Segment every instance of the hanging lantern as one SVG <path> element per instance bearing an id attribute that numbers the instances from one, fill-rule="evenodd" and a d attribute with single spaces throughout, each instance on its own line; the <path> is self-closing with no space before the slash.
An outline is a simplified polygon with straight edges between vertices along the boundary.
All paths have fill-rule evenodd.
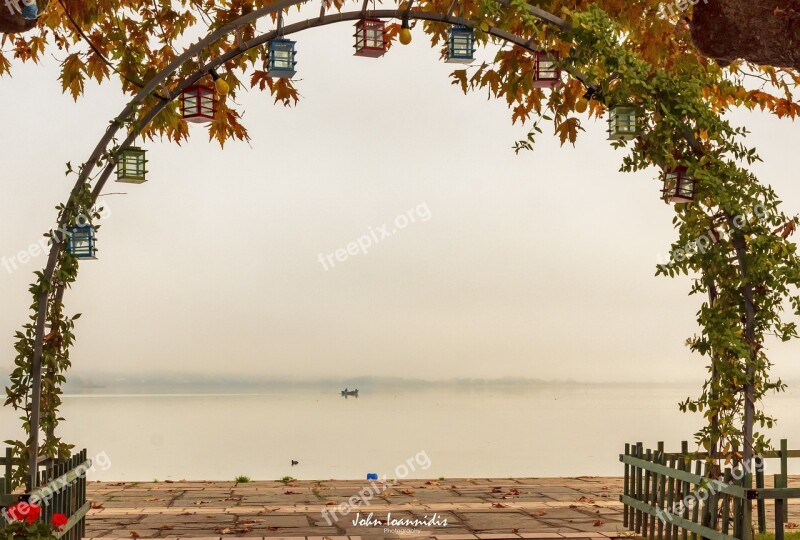
<path id="1" fill-rule="evenodd" d="M 609 140 L 627 141 L 633 139 L 639 134 L 638 117 L 637 108 L 630 106 L 615 106 L 610 109 L 609 116 Z"/>
<path id="2" fill-rule="evenodd" d="M 96 242 L 94 229 L 88 225 L 82 226 L 74 226 L 69 229 L 67 245 L 67 251 L 78 259 L 96 259 Z"/>
<path id="3" fill-rule="evenodd" d="M 181 91 L 181 114 L 183 119 L 190 122 L 201 123 L 209 122 L 213 120 L 216 109 L 216 101 L 213 88 L 202 85 L 192 85 Z"/>
<path id="4" fill-rule="evenodd" d="M 666 203 L 684 203 L 693 201 L 696 181 L 693 177 L 689 176 L 687 167 L 683 166 L 679 166 L 664 173 L 664 186 L 662 190 L 662 197 Z"/>
<path id="5" fill-rule="evenodd" d="M 267 75 L 270 77 L 283 78 L 290 78 L 294 76 L 296 72 L 295 67 L 297 63 L 295 59 L 296 54 L 294 41 L 286 39 L 275 39 L 270 42 L 269 47 L 269 58 Z"/>
<path id="6" fill-rule="evenodd" d="M 454 25 L 449 30 L 447 58 L 446 62 L 451 63 L 462 63 L 469 64 L 474 60 L 475 44 L 475 35 L 473 29 L 463 25 Z"/>
<path id="7" fill-rule="evenodd" d="M 146 174 L 147 174 L 146 165 L 147 161 L 145 157 L 146 150 L 138 147 L 127 147 L 119 151 L 117 155 L 117 182 L 139 184 L 147 181 Z"/>
<path id="8" fill-rule="evenodd" d="M 538 50 L 535 54 L 534 70 L 533 87 L 540 88 L 551 88 L 557 85 L 561 79 L 561 72 L 557 65 L 558 54 L 556 52 L 548 53 Z"/>
<path id="9" fill-rule="evenodd" d="M 358 21 L 355 26 L 356 33 L 353 35 L 356 39 L 355 46 L 355 55 L 360 56 L 376 58 L 382 56 L 386 53 L 388 45 L 385 34 L 385 23 L 378 19 L 369 19 L 365 18 Z"/>

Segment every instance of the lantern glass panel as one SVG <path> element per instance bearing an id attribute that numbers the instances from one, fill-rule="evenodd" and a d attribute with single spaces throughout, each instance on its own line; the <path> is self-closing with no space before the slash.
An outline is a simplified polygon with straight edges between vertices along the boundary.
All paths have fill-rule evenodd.
<path id="1" fill-rule="evenodd" d="M 95 259 L 96 255 L 94 231 L 92 227 L 88 226 L 77 226 L 70 228 L 67 246 L 68 252 L 78 258 L 85 259 Z"/>
<path id="2" fill-rule="evenodd" d="M 296 54 L 294 41 L 281 39 L 282 40 L 274 40 L 270 42 L 270 51 L 268 75 L 274 77 L 292 77 L 295 73 L 295 67 L 296 63 L 295 58 Z"/>
<path id="3" fill-rule="evenodd" d="M 638 124 L 638 119 L 637 110 L 633 107 L 615 107 L 611 109 L 609 118 L 610 130 L 610 139 L 615 140 L 626 140 L 634 138 L 639 133 Z"/>
<path id="4" fill-rule="evenodd" d="M 142 183 L 146 181 L 146 176 L 147 172 L 146 167 L 147 160 L 145 158 L 146 150 L 136 147 L 130 147 L 120 150 L 117 156 L 117 181 L 125 183 Z"/>
<path id="5" fill-rule="evenodd" d="M 387 45 L 385 34 L 385 23 L 378 19 L 362 19 L 356 23 L 356 31 L 355 36 L 356 40 L 355 47 L 357 56 L 375 57 L 379 57 L 385 54 Z"/>
<path id="6" fill-rule="evenodd" d="M 181 95 L 181 110 L 182 116 L 185 120 L 195 122 L 207 122 L 214 119 L 216 102 L 213 89 L 202 85 L 193 85 L 184 90 Z"/>
<path id="7" fill-rule="evenodd" d="M 542 52 L 536 52 L 536 59 L 534 77 L 534 87 L 546 88 L 555 86 L 560 80 L 560 70 L 556 64 L 557 57 L 553 54 Z"/>
<path id="8" fill-rule="evenodd" d="M 686 169 L 682 167 L 665 173 L 664 180 L 663 198 L 667 202 L 689 202 L 694 199 L 695 183 L 695 179 L 686 175 Z"/>
<path id="9" fill-rule="evenodd" d="M 465 26 L 454 26 L 450 28 L 448 52 L 448 62 L 465 63 L 473 62 L 475 49 L 474 47 L 475 41 L 474 31 L 470 28 Z"/>

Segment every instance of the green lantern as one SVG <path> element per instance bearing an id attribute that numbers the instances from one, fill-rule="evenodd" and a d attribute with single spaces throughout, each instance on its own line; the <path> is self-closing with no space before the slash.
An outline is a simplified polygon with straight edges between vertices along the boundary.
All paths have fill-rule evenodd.
<path id="1" fill-rule="evenodd" d="M 640 133 L 638 112 L 636 108 L 631 106 L 616 106 L 610 109 L 609 116 L 609 140 L 618 141 L 626 141 L 634 139 Z"/>
<path id="2" fill-rule="evenodd" d="M 120 150 L 117 155 L 117 182 L 139 184 L 147 181 L 146 174 L 147 174 L 146 165 L 147 161 L 145 157 L 146 150 L 138 147 L 129 147 Z"/>

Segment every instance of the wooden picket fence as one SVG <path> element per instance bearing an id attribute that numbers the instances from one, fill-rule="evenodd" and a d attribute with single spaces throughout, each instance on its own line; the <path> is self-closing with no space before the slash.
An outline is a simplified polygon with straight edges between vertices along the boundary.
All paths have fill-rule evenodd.
<path id="1" fill-rule="evenodd" d="M 659 442 L 655 450 L 643 448 L 642 443 L 627 444 L 619 459 L 624 465 L 623 493 L 619 500 L 624 504 L 623 525 L 640 536 L 654 540 L 699 540 L 752 540 L 753 533 L 752 514 L 752 501 L 756 501 L 757 527 L 759 532 L 767 532 L 766 500 L 774 500 L 776 540 L 784 540 L 784 525 L 788 518 L 788 499 L 800 497 L 800 488 L 788 488 L 788 457 L 800 457 L 800 450 L 788 451 L 787 440 L 782 440 L 780 450 L 765 453 L 755 460 L 755 471 L 749 472 L 727 468 L 718 472 L 718 478 L 711 480 L 712 466 L 707 462 L 708 453 L 689 453 L 687 441 L 682 442 L 681 453 L 665 453 L 663 442 Z M 781 472 L 774 475 L 774 488 L 765 489 L 765 459 L 779 459 Z M 755 472 L 756 487 L 752 489 L 752 472 Z"/>
<path id="2" fill-rule="evenodd" d="M 10 493 L 7 487 L 11 485 L 11 474 L 13 462 L 11 449 L 6 449 L 5 457 L 0 459 L 0 464 L 4 466 L 4 475 L 0 482 L 0 510 L 22 501 L 35 500 L 42 510 L 40 520 L 49 524 L 54 514 L 59 513 L 66 515 L 69 522 L 56 534 L 57 538 L 65 540 L 80 540 L 85 535 L 85 515 L 91 507 L 86 495 L 86 472 L 91 466 L 91 460 L 87 459 L 87 454 L 85 449 L 75 454 L 69 459 L 60 461 L 42 457 L 39 462 L 39 486 L 27 493 Z M 5 519 L 0 518 L 0 531 L 6 526 Z"/>

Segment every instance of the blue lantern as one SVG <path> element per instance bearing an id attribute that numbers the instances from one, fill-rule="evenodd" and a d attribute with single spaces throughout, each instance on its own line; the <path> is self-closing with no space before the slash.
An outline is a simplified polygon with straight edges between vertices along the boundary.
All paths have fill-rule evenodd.
<path id="1" fill-rule="evenodd" d="M 295 47 L 295 41 L 284 39 L 274 39 L 269 44 L 269 57 L 267 74 L 269 77 L 284 78 L 290 78 L 294 76 L 296 72 L 295 67 L 297 63 L 295 59 L 296 54 Z"/>
<path id="2" fill-rule="evenodd" d="M 36 0 L 22 0 L 23 6 L 21 12 L 23 19 L 28 20 L 36 20 L 38 17 L 38 6 Z"/>
<path id="3" fill-rule="evenodd" d="M 87 224 L 82 226 L 74 226 L 69 229 L 69 233 L 67 245 L 67 251 L 78 259 L 96 259 L 96 242 L 94 229 Z"/>
<path id="4" fill-rule="evenodd" d="M 474 60 L 475 44 L 475 35 L 473 29 L 463 25 L 454 25 L 449 30 L 448 49 L 446 62 L 451 63 L 462 63 L 469 64 Z"/>

